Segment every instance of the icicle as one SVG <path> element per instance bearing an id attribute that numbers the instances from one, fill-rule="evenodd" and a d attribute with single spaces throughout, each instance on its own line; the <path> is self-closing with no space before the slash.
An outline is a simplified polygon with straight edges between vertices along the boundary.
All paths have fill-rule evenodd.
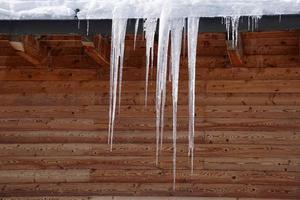
<path id="1" fill-rule="evenodd" d="M 89 20 L 87 20 L 86 33 L 87 37 L 89 34 Z"/>
<path id="2" fill-rule="evenodd" d="M 240 17 L 238 16 L 227 16 L 225 19 L 226 28 L 227 32 L 227 40 L 231 40 L 231 46 L 232 48 L 237 46 L 238 39 L 238 35 L 239 21 Z M 230 39 L 230 35 L 231 33 L 231 37 Z"/>
<path id="3" fill-rule="evenodd" d="M 77 25 L 78 31 L 80 28 L 80 20 L 78 18 Z"/>
<path id="4" fill-rule="evenodd" d="M 110 145 L 111 151 L 112 149 L 113 140 L 114 126 L 115 119 L 116 103 L 117 98 L 118 76 L 118 72 L 119 74 L 119 101 L 120 103 L 121 95 L 121 91 L 122 73 L 123 65 L 124 47 L 124 43 L 127 23 L 127 19 L 113 19 L 112 27 L 111 50 L 110 76 L 110 98 L 109 119 L 109 123 L 108 142 Z"/>
<path id="5" fill-rule="evenodd" d="M 187 54 L 186 49 L 187 51 L 186 44 L 187 34 L 187 30 L 186 19 L 184 19 L 184 26 L 183 30 L 184 28 L 183 35 L 183 54 L 185 58 Z"/>
<path id="6" fill-rule="evenodd" d="M 231 18 L 232 22 L 232 47 L 237 47 L 238 39 L 238 35 L 239 21 L 240 17 L 239 16 L 235 16 Z"/>
<path id="7" fill-rule="evenodd" d="M 282 19 L 282 15 L 279 15 L 279 23 L 281 23 Z"/>
<path id="8" fill-rule="evenodd" d="M 196 64 L 197 42 L 198 36 L 199 18 L 188 18 L 188 60 L 189 82 L 189 154 L 191 157 L 191 172 L 193 172 L 193 168 L 194 148 L 194 132 L 195 110 L 195 82 Z"/>
<path id="9" fill-rule="evenodd" d="M 146 74 L 145 93 L 145 106 L 147 106 L 148 92 L 148 86 L 149 74 L 150 58 L 150 54 L 151 56 L 151 68 L 153 68 L 153 53 L 154 43 L 154 39 L 157 23 L 157 19 L 146 19 L 145 24 L 144 22 L 144 27 L 146 42 Z"/>
<path id="10" fill-rule="evenodd" d="M 166 92 L 167 65 L 168 57 L 169 32 L 170 30 L 170 21 L 165 12 L 162 12 L 162 15 L 160 19 L 159 28 L 158 54 L 157 59 L 157 64 L 156 95 L 156 146 L 157 144 L 156 151 L 156 162 L 158 165 L 158 158 L 159 148 L 162 144 L 163 137 L 164 115 L 164 111 Z"/>
<path id="11" fill-rule="evenodd" d="M 134 51 L 136 47 L 136 39 L 139 25 L 139 19 L 136 19 L 135 27 L 134 40 Z"/>
<path id="12" fill-rule="evenodd" d="M 179 77 L 180 61 L 181 47 L 183 30 L 184 24 L 185 19 L 174 19 L 172 20 L 171 31 L 171 57 L 172 63 L 171 67 L 172 73 L 172 87 L 173 119 L 173 188 L 175 191 L 176 175 L 176 151 L 177 129 L 177 112 L 178 90 L 178 83 Z"/>

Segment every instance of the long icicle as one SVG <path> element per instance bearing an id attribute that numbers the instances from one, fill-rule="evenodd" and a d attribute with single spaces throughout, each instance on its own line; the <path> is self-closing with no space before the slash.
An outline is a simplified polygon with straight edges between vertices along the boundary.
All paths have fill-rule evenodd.
<path id="1" fill-rule="evenodd" d="M 174 19 L 172 20 L 171 29 L 171 56 L 172 64 L 171 68 L 172 72 L 172 93 L 173 115 L 173 166 L 173 190 L 175 190 L 176 176 L 176 154 L 177 126 L 177 113 L 178 91 L 179 72 L 180 68 L 180 58 L 181 50 L 182 36 L 184 24 L 184 19 Z"/>
<path id="2" fill-rule="evenodd" d="M 118 96 L 119 112 L 120 114 L 121 98 L 122 87 L 123 71 L 124 57 L 125 41 L 126 31 L 127 23 L 127 19 L 122 19 L 122 21 L 120 23 L 120 28 L 119 32 L 120 36 L 120 53 L 119 60 L 120 64 L 119 77 L 119 92 Z"/>
<path id="3" fill-rule="evenodd" d="M 150 61 L 153 69 L 153 53 L 154 43 L 154 39 L 157 23 L 157 19 L 153 19 L 149 18 L 148 20 L 147 18 L 144 24 L 144 28 L 146 41 L 146 74 L 145 93 L 145 106 L 147 106 L 148 94 L 148 85 L 149 75 L 149 71 Z"/>
<path id="4" fill-rule="evenodd" d="M 110 148 L 112 151 L 113 138 L 114 128 L 115 116 L 117 96 L 118 82 L 118 76 L 119 78 L 119 101 L 120 103 L 121 95 L 122 71 L 123 67 L 124 47 L 124 43 L 127 23 L 127 19 L 113 19 L 112 28 L 111 50 L 110 79 L 110 97 L 109 120 L 109 124 L 108 143 L 110 144 Z M 118 73 L 120 73 L 119 77 Z"/>
<path id="5" fill-rule="evenodd" d="M 163 116 L 166 93 L 166 86 L 168 55 L 169 34 L 170 28 L 170 20 L 167 13 L 163 12 L 160 19 L 159 28 L 158 54 L 157 59 L 157 64 L 156 95 L 156 148 L 156 164 L 158 164 L 158 157 L 160 146 L 162 145 L 163 135 L 163 128 L 164 120 L 163 122 L 164 114 Z"/>
<path id="6" fill-rule="evenodd" d="M 138 31 L 139 23 L 139 19 L 136 19 L 135 27 L 134 40 L 134 51 L 136 48 L 136 40 Z"/>
<path id="7" fill-rule="evenodd" d="M 195 129 L 194 131 L 195 115 L 195 82 L 196 64 L 197 42 L 198 36 L 199 22 L 199 18 L 188 18 L 188 60 L 189 82 L 189 154 L 191 157 L 191 171 L 193 174 L 194 154 L 194 135 Z"/>

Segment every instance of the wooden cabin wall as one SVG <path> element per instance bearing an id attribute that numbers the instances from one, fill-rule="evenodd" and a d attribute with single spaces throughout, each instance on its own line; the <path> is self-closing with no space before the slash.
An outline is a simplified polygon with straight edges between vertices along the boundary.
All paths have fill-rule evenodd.
<path id="1" fill-rule="evenodd" d="M 37 39 L 40 48 L 46 51 L 44 65 L 34 65 L 8 45 L 9 37 L 1 36 L 0 64 L 0 195 L 1 199 L 13 199 L 8 197 L 43 196 L 75 196 L 99 196 L 103 195 L 140 196 L 197 196 L 247 198 L 275 198 L 300 199 L 300 63 L 299 42 L 300 34 L 296 31 L 285 32 L 259 32 L 242 34 L 243 53 L 241 66 L 231 66 L 227 53 L 225 33 L 206 33 L 199 35 L 196 82 L 196 120 L 194 174 L 190 173 L 187 141 L 188 119 L 188 84 L 187 61 L 184 54 L 180 74 L 178 117 L 177 170 L 176 191 L 172 190 L 172 110 L 170 82 L 168 85 L 164 139 L 158 166 L 155 165 L 155 66 L 149 82 L 148 107 L 144 106 L 145 84 L 145 41 L 138 37 L 137 50 L 133 51 L 133 40 L 131 36 L 126 37 L 126 53 L 120 110 L 117 114 L 113 148 L 111 152 L 107 140 L 109 97 L 109 66 L 101 66 L 82 49 L 81 42 L 84 38 L 79 36 L 44 36 Z"/>

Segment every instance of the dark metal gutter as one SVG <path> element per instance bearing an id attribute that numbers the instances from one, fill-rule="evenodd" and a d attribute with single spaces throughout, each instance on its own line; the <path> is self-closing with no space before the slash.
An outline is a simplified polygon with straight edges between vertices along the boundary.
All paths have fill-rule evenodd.
<path id="1" fill-rule="evenodd" d="M 100 34 L 107 35 L 111 35 L 111 20 L 80 20 L 80 25 L 78 29 L 78 20 L 74 19 L 75 20 L 0 20 L 0 34 L 20 35 L 25 34 L 78 34 L 87 35 L 87 23 L 89 23 L 89 35 Z M 259 22 L 257 31 L 266 31 L 287 30 L 291 30 L 300 29 L 300 15 L 282 15 L 281 17 L 277 16 L 264 16 Z M 225 26 L 221 22 L 223 18 L 218 17 L 214 18 L 201 18 L 200 23 L 200 32 L 225 32 Z M 240 31 L 248 31 L 248 18 L 243 17 L 240 22 Z M 134 29 L 135 19 L 129 19 L 127 31 L 129 33 L 133 33 Z M 142 32 L 142 28 L 140 25 L 139 32 Z"/>

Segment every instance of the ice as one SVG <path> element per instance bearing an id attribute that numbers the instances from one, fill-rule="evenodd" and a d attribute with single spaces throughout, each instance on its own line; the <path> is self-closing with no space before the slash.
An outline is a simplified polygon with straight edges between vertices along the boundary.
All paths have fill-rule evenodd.
<path id="1" fill-rule="evenodd" d="M 195 111 L 195 82 L 196 64 L 197 42 L 198 36 L 199 18 L 188 18 L 188 49 L 188 62 L 189 84 L 189 138 L 189 154 L 191 157 L 191 171 L 193 172 L 194 149 L 194 133 Z"/>
<path id="2" fill-rule="evenodd" d="M 172 63 L 171 67 L 172 73 L 172 94 L 173 116 L 173 188 L 175 191 L 176 175 L 176 150 L 177 130 L 177 112 L 178 92 L 178 88 L 180 64 L 180 58 L 181 50 L 182 36 L 185 20 L 186 19 L 173 19 L 171 23 L 171 63 Z"/>
<path id="3" fill-rule="evenodd" d="M 134 51 L 136 47 L 136 39 L 139 25 L 139 19 L 136 19 L 135 27 L 134 40 Z"/>
<path id="4" fill-rule="evenodd" d="M 163 138 L 164 116 L 164 112 L 166 92 L 166 80 L 167 76 L 168 56 L 169 35 L 170 27 L 170 21 L 169 17 L 170 13 L 169 7 L 165 7 L 165 10 L 160 17 L 159 28 L 158 53 L 157 51 L 157 66 L 156 89 L 156 163 L 158 164 L 159 149 L 161 149 Z"/>
<path id="5" fill-rule="evenodd" d="M 150 62 L 151 64 L 151 70 L 153 67 L 153 63 L 154 45 L 154 38 L 157 24 L 157 20 L 155 17 L 154 19 L 150 18 L 148 19 L 146 19 L 144 25 L 144 29 L 146 41 L 146 73 L 145 78 L 146 76 L 145 91 L 145 106 L 147 106 L 148 92 L 148 88 L 149 72 Z"/>
<path id="6" fill-rule="evenodd" d="M 86 33 L 87 37 L 89 34 L 89 20 L 87 20 Z"/>
<path id="7" fill-rule="evenodd" d="M 110 98 L 109 117 L 109 121 L 108 142 L 112 150 L 113 139 L 114 129 L 116 110 L 117 92 L 118 87 L 119 85 L 119 104 L 121 100 L 122 75 L 123 66 L 124 48 L 125 35 L 126 33 L 127 19 L 122 19 L 116 18 L 118 19 L 113 19 L 112 28 L 111 47 L 111 51 L 110 74 Z"/>

